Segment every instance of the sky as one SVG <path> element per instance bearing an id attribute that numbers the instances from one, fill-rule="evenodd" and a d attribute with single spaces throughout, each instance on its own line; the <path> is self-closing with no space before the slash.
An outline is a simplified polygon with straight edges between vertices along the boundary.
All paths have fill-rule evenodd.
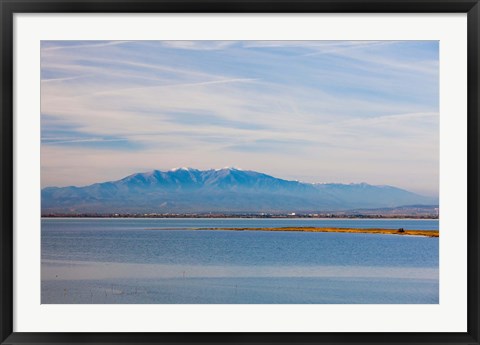
<path id="1" fill-rule="evenodd" d="M 262 172 L 284 179 L 321 183 L 367 183 L 377 185 L 391 185 L 429 196 L 438 196 L 439 180 L 439 50 L 437 41 L 41 41 L 41 186 L 78 186 L 119 179 L 133 173 L 187 167 L 202 169 L 231 167 Z"/>

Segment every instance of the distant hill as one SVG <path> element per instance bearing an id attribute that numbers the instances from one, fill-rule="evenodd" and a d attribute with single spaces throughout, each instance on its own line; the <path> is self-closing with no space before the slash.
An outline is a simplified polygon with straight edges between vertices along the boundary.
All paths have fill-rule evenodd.
<path id="1" fill-rule="evenodd" d="M 276 213 L 289 212 L 315 212 L 340 210 L 396 207 L 404 205 L 433 205 L 438 203 L 437 199 L 423 196 L 391 186 L 375 186 L 364 183 L 354 184 L 313 184 L 281 179 L 262 173 L 231 168 L 204 170 L 181 168 L 168 171 L 155 170 L 150 172 L 133 174 L 117 181 L 98 183 L 83 187 L 46 187 L 41 192 L 42 205 L 42 214 L 109 213 L 191 213 L 214 212 L 232 213 L 249 212 L 255 213 L 262 212 Z"/>

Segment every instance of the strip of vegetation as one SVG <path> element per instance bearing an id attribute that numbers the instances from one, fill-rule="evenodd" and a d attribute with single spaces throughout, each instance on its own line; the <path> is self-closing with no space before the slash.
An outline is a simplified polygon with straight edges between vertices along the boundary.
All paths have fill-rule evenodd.
<path id="1" fill-rule="evenodd" d="M 312 232 L 323 232 L 346 233 L 355 233 L 378 234 L 405 235 L 416 236 L 435 237 L 439 237 L 439 230 L 404 230 L 403 228 L 397 229 L 365 228 L 367 229 L 351 228 L 331 228 L 309 227 L 267 227 L 265 228 L 196 228 L 196 230 L 221 230 L 244 231 L 289 231 Z"/>

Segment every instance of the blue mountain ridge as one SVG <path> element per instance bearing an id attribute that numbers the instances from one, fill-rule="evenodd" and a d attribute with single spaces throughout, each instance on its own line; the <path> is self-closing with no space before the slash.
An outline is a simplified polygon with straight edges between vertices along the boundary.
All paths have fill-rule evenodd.
<path id="1" fill-rule="evenodd" d="M 199 213 L 212 212 L 235 213 L 251 213 L 315 212 L 369 208 L 394 207 L 413 204 L 422 205 L 433 205 L 438 203 L 438 199 L 422 196 L 393 186 L 376 186 L 363 183 L 353 184 L 340 184 L 336 183 L 316 184 L 281 179 L 259 172 L 231 168 L 204 170 L 189 168 L 182 168 L 166 171 L 155 170 L 145 173 L 136 173 L 119 180 L 94 184 L 82 187 L 48 187 L 41 190 L 42 214 L 108 213 Z"/>

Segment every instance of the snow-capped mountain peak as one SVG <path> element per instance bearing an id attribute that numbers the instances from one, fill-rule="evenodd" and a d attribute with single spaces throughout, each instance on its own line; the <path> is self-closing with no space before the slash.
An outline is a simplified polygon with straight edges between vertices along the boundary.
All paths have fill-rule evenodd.
<path id="1" fill-rule="evenodd" d="M 392 207 L 415 204 L 432 205 L 438 203 L 438 199 L 421 196 L 399 188 L 388 186 L 375 186 L 364 183 L 348 184 L 330 183 L 314 184 L 277 178 L 260 172 L 229 167 L 221 169 L 199 170 L 192 168 L 183 167 L 165 171 L 157 170 L 129 175 L 121 180 L 98 183 L 83 187 L 50 187 L 42 190 L 42 212 L 58 213 L 83 212 L 108 213 L 131 212 L 172 212 L 177 213 L 200 212 L 294 212 L 354 209 L 355 208 L 369 208 Z"/>

